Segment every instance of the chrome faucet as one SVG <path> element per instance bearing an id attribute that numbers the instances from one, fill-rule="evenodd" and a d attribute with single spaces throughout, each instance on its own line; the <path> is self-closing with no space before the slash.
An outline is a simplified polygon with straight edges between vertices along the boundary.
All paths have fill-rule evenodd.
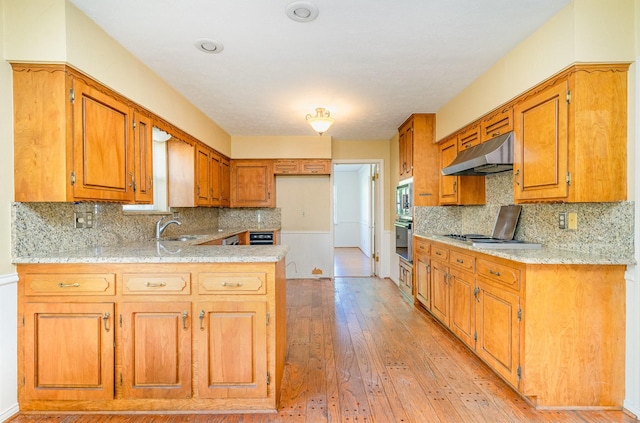
<path id="1" fill-rule="evenodd" d="M 181 225 L 180 221 L 174 219 L 170 220 L 163 224 L 162 222 L 164 218 L 164 217 L 160 218 L 156 223 L 156 239 L 160 239 L 161 236 L 164 231 L 170 224 L 174 224 Z"/>

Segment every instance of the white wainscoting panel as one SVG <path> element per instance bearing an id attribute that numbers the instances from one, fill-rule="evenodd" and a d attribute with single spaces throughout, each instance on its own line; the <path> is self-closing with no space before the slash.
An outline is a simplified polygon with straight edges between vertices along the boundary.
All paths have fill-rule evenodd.
<path id="1" fill-rule="evenodd" d="M 0 376 L 0 421 L 6 420 L 19 411 L 17 396 L 17 287 L 18 277 L 16 273 L 5 275 L 0 275 L 0 322 L 0 338 L 2 341 L 0 344 Z"/>
<path id="2" fill-rule="evenodd" d="M 333 265 L 333 243 L 332 234 L 329 232 L 281 231 L 281 244 L 289 245 L 290 249 L 286 257 L 286 276 L 288 279 L 333 277 L 334 272 Z M 322 270 L 322 274 L 313 274 L 314 269 Z"/>

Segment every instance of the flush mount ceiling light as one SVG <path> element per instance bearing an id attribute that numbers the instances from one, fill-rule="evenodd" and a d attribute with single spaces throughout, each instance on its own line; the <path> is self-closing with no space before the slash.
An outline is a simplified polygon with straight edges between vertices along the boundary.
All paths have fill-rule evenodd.
<path id="1" fill-rule="evenodd" d="M 286 6 L 286 13 L 289 18 L 295 21 L 300 22 L 306 22 L 313 21 L 318 15 L 318 11 L 317 7 L 309 2 L 305 1 L 295 1 Z"/>
<path id="2" fill-rule="evenodd" d="M 330 126 L 334 123 L 334 119 L 330 117 L 330 112 L 322 108 L 316 108 L 316 115 L 307 114 L 306 119 L 310 126 L 320 135 L 321 135 L 328 130 Z"/>
<path id="3" fill-rule="evenodd" d="M 210 54 L 220 53 L 224 48 L 222 44 L 214 40 L 208 39 L 200 39 L 196 41 L 195 46 L 200 50 L 206 53 L 212 53 Z"/>

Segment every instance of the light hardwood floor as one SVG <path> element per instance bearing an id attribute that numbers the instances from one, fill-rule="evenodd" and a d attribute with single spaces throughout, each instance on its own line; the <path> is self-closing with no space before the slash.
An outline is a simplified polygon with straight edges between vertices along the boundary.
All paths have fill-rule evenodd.
<path id="1" fill-rule="evenodd" d="M 280 408 L 277 414 L 239 415 L 149 415 L 92 416 L 74 415 L 19 415 L 12 423 L 86 422 L 117 423 L 182 423 L 186 422 L 275 423 L 281 422 L 308 423 L 336 422 L 351 423 L 381 422 L 452 423 L 483 422 L 542 422 L 575 423 L 610 422 L 631 423 L 637 421 L 619 411 L 537 411 L 532 408 L 429 316 L 413 307 L 400 293 L 392 281 L 373 278 L 339 278 L 334 281 L 329 279 L 287 281 L 288 349 Z"/>
<path id="2" fill-rule="evenodd" d="M 359 248 L 351 247 L 336 247 L 334 250 L 334 275 L 337 277 L 368 277 L 372 275 L 371 268 L 371 259 L 364 254 Z"/>

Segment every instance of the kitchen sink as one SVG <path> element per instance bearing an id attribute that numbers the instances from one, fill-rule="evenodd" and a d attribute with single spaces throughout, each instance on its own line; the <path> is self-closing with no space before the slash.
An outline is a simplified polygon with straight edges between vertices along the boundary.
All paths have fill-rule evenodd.
<path id="1" fill-rule="evenodd" d="M 184 235 L 186 236 L 181 236 L 169 238 L 165 238 L 160 240 L 161 241 L 188 241 L 193 240 L 197 238 L 197 236 L 193 235 Z"/>

